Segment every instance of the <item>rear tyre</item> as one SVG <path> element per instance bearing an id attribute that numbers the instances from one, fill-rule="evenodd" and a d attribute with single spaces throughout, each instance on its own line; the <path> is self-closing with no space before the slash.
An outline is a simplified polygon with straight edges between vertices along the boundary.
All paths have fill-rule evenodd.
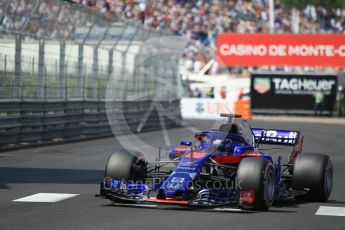
<path id="1" fill-rule="evenodd" d="M 300 190 L 309 189 L 308 193 L 304 195 L 294 197 L 298 200 L 316 201 L 323 202 L 327 201 L 329 197 L 332 190 L 333 182 L 333 166 L 329 156 L 324 154 L 302 154 L 297 157 L 293 169 L 293 173 L 292 188 L 296 190 Z"/>
<path id="2" fill-rule="evenodd" d="M 113 153 L 109 158 L 105 170 L 105 177 L 109 177 L 113 179 L 127 181 L 144 181 L 146 176 L 147 166 L 144 156 L 140 153 L 135 151 L 129 151 L 122 150 Z"/>
<path id="3" fill-rule="evenodd" d="M 254 204 L 252 209 L 257 210 L 264 211 L 268 210 L 274 201 L 275 185 L 275 176 L 274 169 L 272 164 L 269 160 L 262 158 L 245 158 L 240 162 L 237 173 L 237 179 L 238 185 L 241 190 L 255 190 L 255 195 Z"/>

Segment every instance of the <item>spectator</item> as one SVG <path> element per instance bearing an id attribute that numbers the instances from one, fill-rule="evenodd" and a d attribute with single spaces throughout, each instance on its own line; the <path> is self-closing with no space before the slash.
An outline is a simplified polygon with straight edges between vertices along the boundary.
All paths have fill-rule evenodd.
<path id="1" fill-rule="evenodd" d="M 202 98 L 202 93 L 199 88 L 196 88 L 194 92 L 194 97 L 198 98 Z"/>
<path id="2" fill-rule="evenodd" d="M 319 114 L 318 113 L 318 111 L 321 116 L 323 113 L 323 107 L 324 99 L 324 95 L 322 91 L 319 91 L 315 93 L 314 97 L 315 97 L 314 114 L 315 115 Z"/>
<path id="3" fill-rule="evenodd" d="M 243 88 L 241 88 L 238 95 L 238 100 L 242 100 L 244 95 L 243 90 Z"/>
<path id="4" fill-rule="evenodd" d="M 343 87 L 344 86 L 339 86 L 338 90 L 337 101 L 337 112 L 339 117 L 344 117 L 345 115 L 345 93 Z"/>
<path id="5" fill-rule="evenodd" d="M 207 97 L 212 98 L 214 98 L 214 87 L 211 87 L 207 93 Z"/>
<path id="6" fill-rule="evenodd" d="M 220 98 L 222 99 L 226 99 L 226 88 L 224 85 L 222 88 L 221 86 L 220 93 Z"/>

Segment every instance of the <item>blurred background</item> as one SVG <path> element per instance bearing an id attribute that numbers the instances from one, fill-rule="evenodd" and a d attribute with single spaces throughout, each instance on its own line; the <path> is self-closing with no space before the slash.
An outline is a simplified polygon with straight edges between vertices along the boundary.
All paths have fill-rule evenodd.
<path id="1" fill-rule="evenodd" d="M 10 1 L 0 0 L 0 91 L 1 109 L 0 129 L 3 136 L 1 143 L 6 147 L 20 143 L 56 142 L 71 139 L 82 139 L 110 135 L 105 101 L 110 100 L 121 104 L 122 113 L 126 114 L 123 123 L 129 124 L 129 130 L 119 129 L 120 135 L 129 132 L 138 132 L 138 128 L 152 101 L 158 98 L 168 127 L 178 126 L 184 118 L 215 119 L 221 113 L 241 113 L 245 119 L 251 119 L 253 114 L 272 114 L 339 117 L 345 117 L 344 87 L 345 81 L 345 9 L 344 0 L 323 1 L 319 0 L 111 0 L 77 0 L 73 1 L 43 0 L 18 0 Z M 173 65 L 168 57 L 151 58 L 141 61 L 143 43 L 163 36 L 179 36 L 187 43 Z M 290 45 L 301 45 L 296 55 L 282 54 L 273 59 L 269 52 L 259 53 L 270 49 L 270 45 L 283 45 L 288 50 Z M 161 128 L 158 111 L 148 114 L 148 123 L 143 129 L 151 130 Z M 107 86 L 113 75 L 116 79 L 111 83 L 116 92 L 107 98 Z M 162 90 L 162 79 L 171 86 Z M 228 48 L 226 54 L 221 53 L 222 43 Z M 326 50 L 330 47 L 333 54 L 329 56 Z M 144 71 L 139 71 L 143 68 L 149 70 L 150 74 Z M 116 110 L 116 104 L 111 109 Z"/>

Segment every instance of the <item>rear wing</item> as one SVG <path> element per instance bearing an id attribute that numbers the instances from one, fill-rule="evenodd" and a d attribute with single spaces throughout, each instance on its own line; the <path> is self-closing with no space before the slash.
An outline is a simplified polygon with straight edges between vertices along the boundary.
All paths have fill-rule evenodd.
<path id="1" fill-rule="evenodd" d="M 256 143 L 268 144 L 283 145 L 294 146 L 299 143 L 298 142 L 300 137 L 301 132 L 297 131 L 283 130 L 275 130 L 271 129 L 269 130 L 258 128 L 253 128 L 251 129 L 254 135 Z"/>

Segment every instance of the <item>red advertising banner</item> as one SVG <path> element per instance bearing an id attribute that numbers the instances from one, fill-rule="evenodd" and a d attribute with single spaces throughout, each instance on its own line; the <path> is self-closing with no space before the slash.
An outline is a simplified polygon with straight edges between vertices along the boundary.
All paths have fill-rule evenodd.
<path id="1" fill-rule="evenodd" d="M 273 34 L 220 34 L 217 38 L 217 55 L 219 64 L 224 66 L 322 66 L 345 67 L 345 35 L 338 34 L 334 35 L 317 35 Z"/>

